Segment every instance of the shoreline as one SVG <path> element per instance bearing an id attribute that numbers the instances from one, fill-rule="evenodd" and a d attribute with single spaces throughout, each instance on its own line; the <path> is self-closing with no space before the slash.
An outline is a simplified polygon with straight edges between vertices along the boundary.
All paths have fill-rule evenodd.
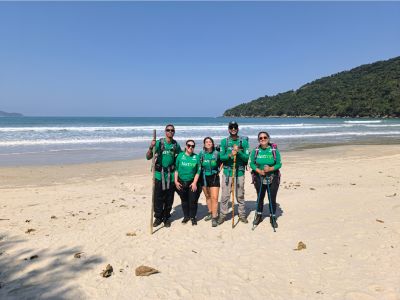
<path id="1" fill-rule="evenodd" d="M 347 142 L 331 143 L 310 143 L 298 146 L 294 146 L 286 150 L 284 149 L 280 149 L 281 153 L 289 153 L 312 149 L 322 149 L 334 147 L 339 147 L 343 146 L 347 147 L 356 146 L 375 146 L 396 145 L 400 145 L 400 140 L 388 139 L 380 139 L 382 140 L 371 139 L 371 141 L 361 141 L 357 142 L 351 141 Z M 4 165 L 0 164 L 0 169 L 25 168 L 53 167 L 76 166 L 89 165 L 118 163 L 131 162 L 145 160 L 145 151 L 141 157 L 135 157 L 127 159 L 117 159 L 103 160 L 83 162 L 61 162 L 46 164 L 33 163 L 29 164 L 8 165 Z M 254 149 L 251 146 L 250 149 Z M 279 150 L 279 143 L 278 148 Z"/>

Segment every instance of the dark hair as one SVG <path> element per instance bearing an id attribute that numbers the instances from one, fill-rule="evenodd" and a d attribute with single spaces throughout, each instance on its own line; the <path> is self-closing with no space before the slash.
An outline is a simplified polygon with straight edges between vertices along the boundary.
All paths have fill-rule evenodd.
<path id="1" fill-rule="evenodd" d="M 194 140 L 192 139 L 188 139 L 185 144 L 187 145 L 189 142 L 193 142 L 194 145 L 196 145 Z"/>
<path id="2" fill-rule="evenodd" d="M 270 134 L 269 136 L 268 132 L 264 131 L 262 131 L 258 133 L 258 141 L 261 134 L 265 134 L 268 138 L 270 138 Z"/>
<path id="3" fill-rule="evenodd" d="M 172 127 L 174 130 L 175 128 L 173 124 L 167 124 L 165 127 L 165 131 L 168 127 Z"/>
<path id="4" fill-rule="evenodd" d="M 212 143 L 212 151 L 216 150 L 215 149 L 215 147 L 214 140 L 210 137 L 205 137 L 203 140 L 203 146 L 204 144 L 203 148 L 205 151 L 205 144 L 206 140 L 207 140 L 209 139 Z"/>

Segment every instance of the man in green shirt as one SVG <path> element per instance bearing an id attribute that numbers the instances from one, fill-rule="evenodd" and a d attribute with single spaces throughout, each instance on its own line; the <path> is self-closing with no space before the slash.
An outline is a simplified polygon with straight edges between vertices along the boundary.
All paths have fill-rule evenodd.
<path id="1" fill-rule="evenodd" d="M 153 225 L 155 227 L 159 226 L 163 221 L 165 227 L 170 227 L 171 223 L 170 219 L 170 213 L 173 205 L 175 188 L 174 181 L 174 171 L 176 156 L 182 151 L 180 146 L 173 138 L 176 130 L 172 124 L 168 124 L 165 129 L 165 135 L 167 136 L 156 141 L 152 141 L 146 155 L 147 161 L 153 158 L 153 147 L 155 147 L 156 158 L 155 167 L 155 190 L 154 213 L 155 219 Z"/>
<path id="2" fill-rule="evenodd" d="M 220 212 L 218 223 L 221 224 L 225 221 L 226 215 L 228 214 L 229 206 L 228 206 L 232 190 L 232 179 L 234 156 L 236 156 L 236 164 L 235 177 L 236 188 L 235 193 L 239 207 L 238 212 L 240 221 L 244 223 L 248 223 L 245 209 L 244 190 L 244 176 L 249 157 L 249 146 L 247 137 L 241 137 L 238 135 L 239 129 L 238 125 L 235 121 L 231 121 L 228 126 L 230 136 L 221 140 L 220 151 L 220 158 L 224 165 L 224 168 L 221 185 L 222 193 L 221 195 Z"/>

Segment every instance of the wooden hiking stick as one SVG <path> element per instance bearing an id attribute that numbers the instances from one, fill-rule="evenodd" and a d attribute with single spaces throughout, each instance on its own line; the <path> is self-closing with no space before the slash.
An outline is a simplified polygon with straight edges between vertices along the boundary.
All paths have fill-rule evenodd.
<path id="1" fill-rule="evenodd" d="M 155 155 L 156 157 L 155 148 L 155 144 L 152 150 L 153 154 L 152 159 L 152 181 L 152 199 L 151 212 L 150 231 L 151 236 L 153 233 L 153 216 L 154 212 L 155 194 L 155 158 L 156 160 Z M 156 139 L 156 131 L 154 128 L 153 133 L 153 141 L 157 140 Z"/>
<path id="2" fill-rule="evenodd" d="M 232 228 L 234 228 L 234 212 L 235 214 L 234 207 L 235 192 L 236 184 L 235 180 L 236 174 L 236 155 L 234 155 L 233 167 L 232 172 L 232 183 L 231 187 L 232 195 Z"/>

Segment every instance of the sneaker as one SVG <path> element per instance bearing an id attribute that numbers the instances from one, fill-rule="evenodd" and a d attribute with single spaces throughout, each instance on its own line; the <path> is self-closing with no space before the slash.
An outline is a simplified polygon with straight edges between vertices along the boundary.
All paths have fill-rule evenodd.
<path id="1" fill-rule="evenodd" d="M 276 216 L 270 216 L 270 221 L 271 225 L 275 228 L 278 228 L 278 223 L 276 221 Z"/>
<path id="2" fill-rule="evenodd" d="M 212 217 L 211 213 L 207 213 L 209 214 L 204 218 L 205 221 L 209 221 L 213 218 Z"/>
<path id="3" fill-rule="evenodd" d="M 244 223 L 247 224 L 248 222 L 247 218 L 244 216 L 240 216 L 239 218 L 239 222 L 240 221 Z"/>
<path id="4" fill-rule="evenodd" d="M 218 219 L 217 221 L 218 225 L 220 225 L 224 223 L 225 219 L 225 215 L 223 215 L 221 214 Z"/>
<path id="5" fill-rule="evenodd" d="M 212 227 L 217 227 L 218 223 L 218 219 L 216 218 L 212 218 Z"/>
<path id="6" fill-rule="evenodd" d="M 198 225 L 197 224 L 197 219 L 196 218 L 192 218 L 191 221 L 192 222 L 192 226 Z"/>
<path id="7" fill-rule="evenodd" d="M 171 225 L 171 221 L 169 219 L 165 219 L 164 222 L 164 226 L 166 227 L 170 227 Z"/>
<path id="8" fill-rule="evenodd" d="M 253 222 L 253 225 L 257 226 L 258 224 L 262 222 L 262 216 L 261 214 L 257 214 L 257 216 L 255 218 Z"/>
<path id="9" fill-rule="evenodd" d="M 156 218 L 153 223 L 153 227 L 157 227 L 158 226 L 162 223 L 162 219 Z"/>
<path id="10" fill-rule="evenodd" d="M 183 224 L 185 224 L 191 219 L 188 217 L 184 217 L 182 221 Z"/>

